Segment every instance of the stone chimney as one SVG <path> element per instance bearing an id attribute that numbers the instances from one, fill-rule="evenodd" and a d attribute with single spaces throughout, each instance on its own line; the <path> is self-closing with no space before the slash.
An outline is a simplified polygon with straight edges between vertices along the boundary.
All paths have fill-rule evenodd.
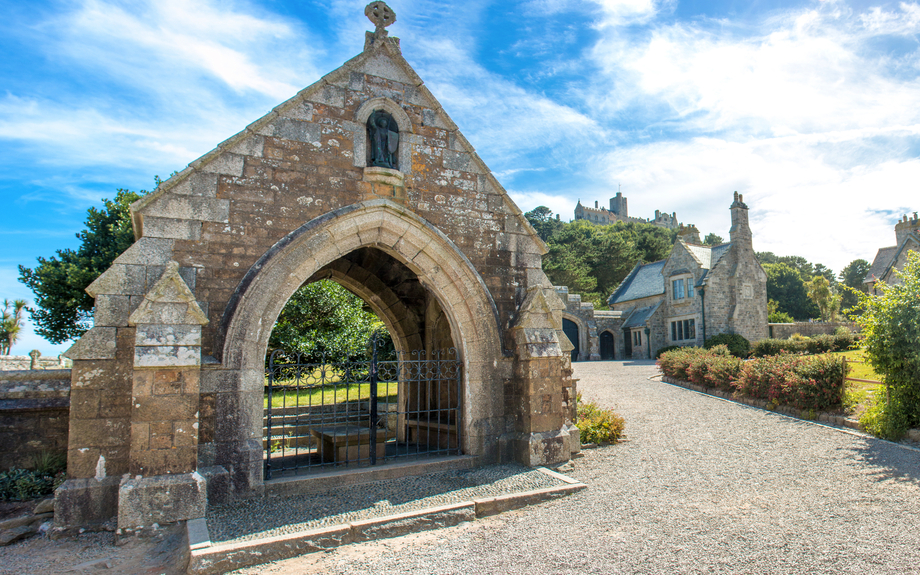
<path id="1" fill-rule="evenodd" d="M 692 224 L 685 226 L 681 225 L 678 231 L 678 238 L 682 239 L 685 243 L 692 244 L 702 245 L 702 242 L 700 238 L 700 233 L 696 226 Z"/>
<path id="2" fill-rule="evenodd" d="M 749 244 L 752 242 L 752 234 L 749 226 L 748 215 L 748 207 L 743 201 L 743 196 L 736 191 L 734 194 L 734 201 L 730 208 L 731 212 L 731 218 L 730 241 L 734 243 L 743 241 Z"/>
<path id="3" fill-rule="evenodd" d="M 902 242 L 903 242 L 911 232 L 920 233 L 920 219 L 917 212 L 913 212 L 913 216 L 910 220 L 907 215 L 904 215 L 901 221 L 896 224 L 895 229 L 897 241 L 896 240 L 896 245 L 900 246 Z"/>

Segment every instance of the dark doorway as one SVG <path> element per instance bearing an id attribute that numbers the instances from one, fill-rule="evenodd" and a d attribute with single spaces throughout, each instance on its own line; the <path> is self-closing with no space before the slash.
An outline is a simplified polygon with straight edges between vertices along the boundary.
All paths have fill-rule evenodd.
<path id="1" fill-rule="evenodd" d="M 600 354 L 602 360 L 614 360 L 614 338 L 612 332 L 606 331 L 600 335 Z"/>
<path id="2" fill-rule="evenodd" d="M 563 331 L 574 346 L 574 348 L 571 353 L 573 362 L 579 361 L 580 352 L 579 337 L 579 332 L 578 325 L 573 321 L 563 318 Z"/>

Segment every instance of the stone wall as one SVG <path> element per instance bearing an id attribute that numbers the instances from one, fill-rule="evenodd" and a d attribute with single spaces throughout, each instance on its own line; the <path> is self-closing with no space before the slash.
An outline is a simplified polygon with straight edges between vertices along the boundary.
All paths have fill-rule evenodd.
<path id="1" fill-rule="evenodd" d="M 67 451 L 69 415 L 70 370 L 59 369 L 55 370 L 21 370 L 0 372 L 0 471 L 13 467 L 31 468 L 35 457 L 44 452 L 63 453 Z"/>
<path id="2" fill-rule="evenodd" d="M 777 339 L 787 339 L 795 334 L 810 337 L 825 334 L 833 335 L 839 327 L 845 327 L 854 333 L 859 332 L 859 327 L 855 323 L 845 322 L 830 322 L 826 323 L 810 322 L 799 322 L 795 323 L 769 323 L 769 337 Z"/>
<path id="3" fill-rule="evenodd" d="M 0 355 L 0 371 L 25 370 L 35 369 L 48 370 L 68 369 L 72 367 L 72 361 L 62 355 L 55 356 L 41 356 L 40 352 L 35 350 L 28 355 Z"/>

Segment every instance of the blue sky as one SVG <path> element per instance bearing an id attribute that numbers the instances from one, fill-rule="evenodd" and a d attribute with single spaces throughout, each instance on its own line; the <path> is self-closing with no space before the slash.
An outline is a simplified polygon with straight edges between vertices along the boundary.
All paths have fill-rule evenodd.
<path id="1" fill-rule="evenodd" d="M 805 257 L 838 271 L 855 258 L 873 259 L 877 248 L 894 244 L 894 220 L 920 209 L 920 105 L 920 5 L 914 2 L 642 0 L 390 1 L 398 19 L 389 32 L 401 39 L 403 53 L 523 210 L 546 204 L 570 220 L 576 201 L 606 203 L 620 185 L 632 216 L 651 217 L 658 208 L 727 238 L 732 191 L 739 190 L 749 205 L 756 250 Z M 167 177 L 362 50 L 367 28 L 363 0 L 139 1 L 74 0 L 24 3 L 0 1 L 0 146 L 0 242 L 0 298 L 31 298 L 16 269 L 76 243 L 87 209 L 114 195 L 117 188 L 151 189 L 154 175 Z M 28 330 L 12 352 L 59 353 L 68 345 L 52 346 Z"/>

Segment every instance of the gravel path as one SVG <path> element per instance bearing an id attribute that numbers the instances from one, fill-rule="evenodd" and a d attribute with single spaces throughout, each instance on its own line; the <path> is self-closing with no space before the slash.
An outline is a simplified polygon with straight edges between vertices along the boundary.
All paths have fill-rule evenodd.
<path id="1" fill-rule="evenodd" d="M 739 405 L 648 379 L 657 372 L 652 362 L 590 362 L 575 365 L 582 395 L 614 408 L 626 418 L 628 442 L 586 452 L 569 475 L 590 485 L 588 489 L 572 496 L 449 529 L 353 546 L 237 572 L 241 574 L 334 573 L 338 574 L 421 573 L 456 574 L 493 573 L 524 574 L 563 573 L 920 573 L 920 451 Z"/>
<path id="2" fill-rule="evenodd" d="M 303 496 L 296 496 L 250 499 L 223 506 L 210 507 L 208 511 L 208 531 L 212 542 L 229 543 L 282 535 L 355 521 L 388 516 L 466 501 L 564 485 L 563 481 L 533 469 L 515 465 L 497 465 L 468 470 L 445 471 L 425 476 L 410 477 L 351 486 Z"/>

